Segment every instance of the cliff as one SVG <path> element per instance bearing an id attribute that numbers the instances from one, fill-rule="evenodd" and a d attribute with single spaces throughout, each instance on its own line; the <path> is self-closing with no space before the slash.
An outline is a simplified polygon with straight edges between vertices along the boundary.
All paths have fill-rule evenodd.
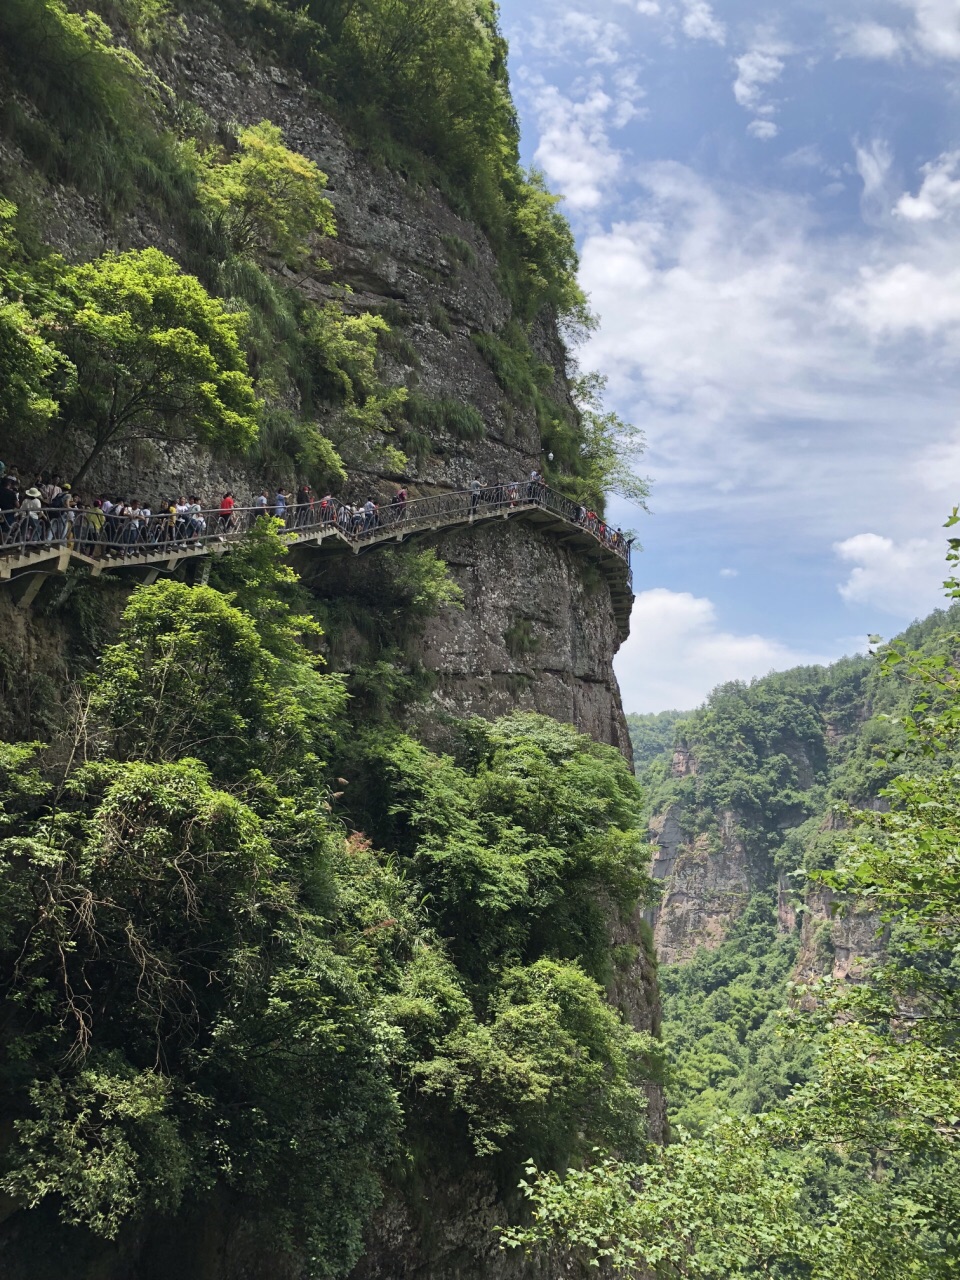
<path id="1" fill-rule="evenodd" d="M 503 268 L 487 234 L 427 177 L 375 158 L 295 69 L 257 45 L 238 40 L 236 28 L 214 9 L 190 7 L 175 38 L 140 54 L 168 89 L 180 115 L 200 119 L 206 139 L 233 139 L 241 128 L 267 119 L 281 128 L 285 143 L 325 172 L 337 229 L 300 269 L 275 256 L 262 267 L 267 282 L 311 304 L 333 301 L 349 316 L 383 315 L 391 327 L 377 354 L 377 375 L 386 391 L 402 388 L 421 406 L 456 402 L 479 413 L 483 429 L 465 431 L 435 413 L 418 437 L 410 416 L 387 423 L 374 443 L 349 440 L 336 410 L 316 414 L 320 427 L 335 438 L 348 475 L 339 492 L 346 500 L 385 499 L 402 483 L 413 498 L 466 487 L 475 474 L 490 483 L 518 478 L 545 466 L 547 421 L 535 397 L 520 396 L 477 339 L 505 332 L 516 310 L 504 287 Z M 630 747 L 612 663 L 620 641 L 608 586 L 587 557 L 531 523 L 513 522 L 434 536 L 429 542 L 462 591 L 464 608 L 438 610 L 404 631 L 375 557 L 351 558 L 303 575 L 320 602 L 350 620 L 325 646 L 330 668 L 350 675 L 389 639 L 402 665 L 424 676 L 427 700 L 407 699 L 394 713 L 426 740 L 444 745 L 453 720 L 529 708 L 572 724 L 630 758 Z M 105 1248 L 84 1233 L 57 1236 L 51 1217 L 14 1215 L 2 1240 L 4 1270 L 12 1279 L 58 1275 L 146 1280 L 174 1274 L 195 1280 L 241 1280 L 301 1273 L 296 1254 L 281 1256 L 257 1240 L 255 1208 L 226 1194 L 170 1221 L 157 1215 Z M 393 1170 L 355 1274 L 446 1280 L 455 1276 L 558 1277 L 583 1271 L 569 1258 L 543 1265 L 499 1253 L 494 1228 L 516 1210 L 505 1169 L 448 1163 L 449 1152 L 437 1151 L 432 1175 L 411 1185 Z M 47 737 L 64 714 L 63 696 L 73 678 L 93 667 L 130 594 L 129 582 L 72 575 L 49 581 L 27 610 L 0 589 L 0 675 L 5 731 L 11 738 Z M 6 127 L 0 140 L 0 187 L 29 213 L 39 239 L 75 263 L 112 250 L 159 248 L 187 269 L 196 269 L 196 250 L 180 220 L 147 198 L 116 209 L 89 188 L 56 175 L 28 148 L 24 128 Z M 84 479 L 84 490 L 153 500 L 194 491 L 213 504 L 229 488 L 242 504 L 262 487 L 297 480 L 296 449 L 263 454 L 256 460 L 183 442 L 132 442 L 105 452 Z M 660 1020 L 655 961 L 639 916 L 622 921 L 612 907 L 608 916 L 617 958 L 608 979 L 608 997 L 637 1029 L 656 1031 Z M 554 314 L 546 307 L 526 327 L 538 387 L 574 417 L 563 345 Z M 74 437 L 32 439 L 28 432 L 6 460 L 26 474 L 44 467 L 71 475 L 82 454 Z M 649 1133 L 662 1139 L 665 1126 L 662 1090 L 649 1084 Z M 0 89 L 29 118 L 41 111 L 17 81 Z M 295 414 L 301 407 L 296 389 L 286 385 L 277 392 L 278 408 Z"/>
<path id="2" fill-rule="evenodd" d="M 296 273 L 276 262 L 272 269 L 280 280 L 309 300 L 340 299 L 349 312 L 389 314 L 397 338 L 380 353 L 381 374 L 387 386 L 405 386 L 429 402 L 457 401 L 474 407 L 484 420 L 480 438 L 464 439 L 434 423 L 424 453 L 408 453 L 401 469 L 372 466 L 368 456 L 347 457 L 349 476 L 341 494 L 358 501 L 389 496 L 402 482 L 412 497 L 467 487 L 476 474 L 489 483 L 521 478 L 545 463 L 535 408 L 512 400 L 472 339 L 502 330 L 511 313 L 499 283 L 497 260 L 483 232 L 453 210 L 435 187 L 420 185 L 364 156 L 337 122 L 318 107 L 315 94 L 294 71 L 258 59 L 214 20 L 189 11 L 182 34 L 157 68 L 180 102 L 204 113 L 209 131 L 221 137 L 265 119 L 281 126 L 287 144 L 316 163 L 329 179 L 327 191 L 336 215 L 337 235 L 321 244 L 325 270 Z M 443 713 L 492 716 L 514 707 L 529 707 L 580 725 L 598 739 L 630 752 L 612 661 L 619 643 L 607 589 L 583 557 L 563 550 L 552 537 L 528 526 L 439 539 L 434 544 L 470 600 L 464 616 L 437 618 L 423 640 L 422 659 L 439 677 L 435 699 Z M 289 460 L 257 469 L 247 461 L 180 446 L 146 443 L 123 447 L 105 456 L 83 483 L 89 493 L 141 494 L 155 502 L 169 493 L 199 492 L 212 506 L 229 487 L 243 506 L 265 484 L 295 481 Z M 42 237 L 70 260 L 83 260 L 97 252 L 154 246 L 189 264 L 190 251 L 176 225 L 157 223 L 155 211 L 143 206 L 117 218 L 75 189 L 52 183 L 9 141 L 0 145 L 1 170 L 29 180 Z M 548 317 L 539 319 L 532 334 L 534 355 L 552 371 L 553 393 L 568 404 L 564 346 Z M 44 463 L 43 447 L 12 460 L 26 475 Z M 57 453 L 57 469 L 71 473 L 70 445 L 66 442 Z M 14 660 L 30 670 L 28 649 L 21 649 Z"/>

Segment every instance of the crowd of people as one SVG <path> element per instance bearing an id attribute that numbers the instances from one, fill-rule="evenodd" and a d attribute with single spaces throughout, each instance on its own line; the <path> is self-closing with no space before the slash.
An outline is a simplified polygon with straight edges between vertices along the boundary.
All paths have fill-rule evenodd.
<path id="1" fill-rule="evenodd" d="M 232 491 L 225 492 L 215 506 L 205 506 L 197 495 L 173 497 L 156 502 L 104 493 L 94 498 L 77 492 L 59 476 L 43 474 L 28 483 L 0 462 L 0 548 L 63 544 L 92 557 L 125 557 L 198 546 L 212 537 L 222 539 L 252 527 L 258 518 L 271 515 L 292 531 L 329 525 L 354 538 L 408 519 L 408 490 L 401 486 L 386 503 L 370 498 L 352 504 L 327 493 L 319 498 L 305 482 L 292 491 L 281 487 L 261 490 L 247 507 L 239 507 Z M 513 508 L 528 502 L 542 502 L 548 490 L 542 476 L 534 469 L 526 480 L 489 483 L 476 476 L 468 487 L 470 515 L 482 508 Z M 630 541 L 587 507 L 571 505 L 570 517 L 622 556 L 628 556 Z"/>

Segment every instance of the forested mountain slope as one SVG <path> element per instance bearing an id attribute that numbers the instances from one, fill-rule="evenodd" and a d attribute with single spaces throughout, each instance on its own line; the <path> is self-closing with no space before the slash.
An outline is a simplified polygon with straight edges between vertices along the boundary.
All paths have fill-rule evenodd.
<path id="1" fill-rule="evenodd" d="M 821 975 L 856 979 L 883 948 L 875 915 L 861 911 L 833 915 L 834 896 L 826 886 L 808 882 L 807 873 L 832 867 L 837 849 L 850 838 L 844 807 L 871 807 L 898 771 L 904 740 L 901 720 L 915 701 L 915 687 L 894 669 L 883 676 L 875 659 L 855 656 L 825 667 L 799 668 L 753 681 L 720 686 L 695 713 L 628 718 L 639 752 L 649 756 L 640 776 L 647 790 L 651 828 L 657 840 L 652 868 L 663 894 L 652 915 L 664 998 L 664 1034 L 671 1060 L 669 1096 L 673 1118 L 698 1132 L 725 1108 L 748 1113 L 764 1110 L 805 1078 L 812 1060 L 808 1047 L 784 1040 L 780 1032 L 792 984 Z M 955 605 L 909 627 L 895 643 L 930 655 L 947 654 L 960 624 L 960 606 Z M 667 732 L 671 739 L 653 759 L 648 745 Z"/>

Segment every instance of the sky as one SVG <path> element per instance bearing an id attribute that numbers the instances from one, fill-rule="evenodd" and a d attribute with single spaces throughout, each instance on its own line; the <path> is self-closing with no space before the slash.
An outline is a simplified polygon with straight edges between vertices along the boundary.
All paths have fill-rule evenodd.
<path id="1" fill-rule="evenodd" d="M 637 468 L 653 480 L 649 515 L 613 500 L 612 522 L 636 529 L 644 549 L 634 557 L 635 604 L 630 635 L 615 662 L 627 712 L 691 709 L 718 683 L 865 650 L 868 634 L 891 636 L 942 603 L 944 523 L 960 491 L 960 0 L 783 0 L 770 6 L 745 0 L 500 0 L 525 161 L 542 169 L 578 236 L 582 281 L 601 326 L 576 353 L 580 366 L 606 375 L 608 406 L 645 430 L 648 448 Z"/>

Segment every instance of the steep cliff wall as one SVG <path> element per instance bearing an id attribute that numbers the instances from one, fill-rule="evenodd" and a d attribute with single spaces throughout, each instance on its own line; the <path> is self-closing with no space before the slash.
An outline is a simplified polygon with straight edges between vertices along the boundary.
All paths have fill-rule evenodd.
<path id="1" fill-rule="evenodd" d="M 157 69 L 183 99 L 204 112 L 214 129 L 226 133 L 268 118 L 283 129 L 285 141 L 326 172 L 339 234 L 321 246 L 331 269 L 296 274 L 278 264 L 277 276 L 312 299 L 337 298 L 357 312 L 388 308 L 401 340 L 381 355 L 383 379 L 434 399 L 450 398 L 474 406 L 484 418 L 483 437 L 468 441 L 432 428 L 429 456 L 411 456 L 403 471 L 372 470 L 361 461 L 352 468 L 343 496 L 357 500 L 391 494 L 399 482 L 408 485 L 411 498 L 468 486 L 475 474 L 490 482 L 519 478 L 544 461 L 534 412 L 509 400 L 472 338 L 501 329 L 511 313 L 497 280 L 497 263 L 483 233 L 452 210 L 436 190 L 416 184 L 364 157 L 293 71 L 258 61 L 211 18 L 189 14 L 185 35 Z M 461 615 L 440 617 L 424 641 L 422 660 L 438 674 L 437 711 L 494 716 L 516 706 L 531 707 L 571 722 L 628 753 L 629 742 L 611 662 L 619 643 L 607 592 L 582 556 L 561 551 L 554 539 L 526 524 L 437 539 L 436 547 L 465 589 L 470 607 Z M 156 500 L 167 493 L 194 491 L 213 504 L 230 487 L 241 505 L 275 476 L 266 476 L 240 459 L 217 457 L 178 445 L 141 444 L 107 455 L 84 484 L 91 493 L 104 490 Z M 174 227 L 155 225 L 147 211 L 111 220 L 73 189 L 53 186 L 34 171 L 31 176 L 44 237 L 73 261 L 106 250 L 155 246 L 185 261 L 188 255 Z M 533 334 L 535 356 L 554 370 L 554 395 L 566 397 L 565 352 L 557 334 L 543 320 Z M 30 168 L 9 146 L 0 157 L 7 167 Z M 14 459 L 27 472 L 45 460 L 39 456 Z M 57 462 L 69 474 L 69 453 Z"/>
<path id="2" fill-rule="evenodd" d="M 483 415 L 484 434 L 470 440 L 432 430 L 429 452 L 410 452 L 407 467 L 391 471 L 362 461 L 351 467 L 344 497 L 385 496 L 403 481 L 413 497 L 461 488 L 477 473 L 489 481 L 518 478 L 544 462 L 535 412 L 507 396 L 473 338 L 501 330 L 509 315 L 493 253 L 484 235 L 432 189 L 369 161 L 295 73 L 239 48 L 217 19 L 191 12 L 182 37 L 156 66 L 184 103 L 204 111 L 216 133 L 268 119 L 282 127 L 286 143 L 316 162 L 327 175 L 339 235 L 321 247 L 331 269 L 296 274 L 277 262 L 274 275 L 314 300 L 335 297 L 356 312 L 387 309 L 399 338 L 381 354 L 381 374 L 389 386 L 403 384 L 425 396 L 468 402 Z M 464 610 L 444 610 L 428 622 L 416 655 L 433 678 L 431 701 L 407 712 L 428 736 L 441 739 L 446 717 L 491 716 L 528 706 L 567 722 L 631 755 L 612 660 L 619 643 L 608 589 L 589 561 L 531 524 L 515 521 L 434 538 L 433 544 L 464 592 Z M 577 1275 L 582 1270 L 568 1259 L 542 1266 L 499 1253 L 493 1228 L 517 1207 L 504 1201 L 504 1181 L 486 1170 L 448 1171 L 440 1151 L 430 1185 L 394 1186 L 369 1230 L 367 1254 L 355 1275 L 439 1280 Z M 120 1280 L 182 1276 L 187 1280 L 241 1280 L 290 1274 L 286 1263 L 259 1250 L 249 1206 L 228 1202 L 124 1237 L 106 1249 L 88 1239 L 78 1255 L 42 1252 L 30 1232 L 46 1233 L 42 1216 L 7 1235 L 5 1265 L 13 1280 L 66 1274 Z M 65 673 L 89 662 L 115 622 L 129 589 L 124 582 L 99 588 L 94 601 L 71 580 L 51 582 L 28 611 L 0 593 L 0 675 L 7 729 L 45 734 Z M 51 184 L 12 144 L 0 145 L 0 166 L 29 188 L 43 238 L 74 262 L 109 249 L 156 246 L 185 263 L 188 255 L 176 226 L 160 223 L 148 208 L 108 218 L 96 201 L 67 186 Z M 105 455 L 84 487 L 155 500 L 170 493 L 195 491 L 211 502 L 230 487 L 242 504 L 267 478 L 244 461 L 181 446 L 150 444 Z M 655 964 L 640 919 L 614 925 L 620 959 L 608 986 L 611 999 L 637 1028 L 657 1030 L 659 1014 Z M 531 335 L 535 356 L 554 370 L 554 395 L 567 396 L 562 342 L 551 323 L 542 320 Z M 650 1086 L 650 1132 L 662 1138 L 665 1127 L 662 1091 Z M 336 570 L 376 578 L 374 556 Z M 50 460 L 39 454 L 10 459 L 27 471 Z M 67 474 L 73 464 L 67 447 L 58 463 Z"/>

